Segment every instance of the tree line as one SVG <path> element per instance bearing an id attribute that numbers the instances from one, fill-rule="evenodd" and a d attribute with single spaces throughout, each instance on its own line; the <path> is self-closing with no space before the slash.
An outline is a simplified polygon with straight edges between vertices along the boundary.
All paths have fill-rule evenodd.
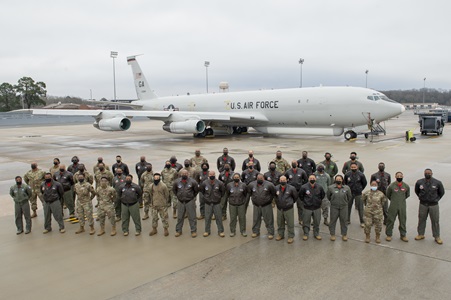
<path id="1" fill-rule="evenodd" d="M 451 106 L 451 90 L 435 89 L 427 88 L 425 89 L 399 90 L 380 91 L 388 97 L 400 103 L 423 103 L 423 98 L 425 103 L 437 103 L 441 105 Z"/>
<path id="2" fill-rule="evenodd" d="M 22 105 L 29 109 L 33 106 L 45 105 L 47 103 L 44 99 L 46 96 L 46 84 L 43 82 L 36 82 L 30 77 L 22 77 L 15 86 L 5 82 L 0 85 L 0 111 L 9 111 L 22 108 Z"/>

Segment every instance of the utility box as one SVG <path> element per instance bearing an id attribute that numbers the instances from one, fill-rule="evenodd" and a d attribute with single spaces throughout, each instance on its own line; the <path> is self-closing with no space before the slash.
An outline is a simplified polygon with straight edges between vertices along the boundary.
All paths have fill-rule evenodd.
<path id="1" fill-rule="evenodd" d="M 420 131 L 422 135 L 426 135 L 430 133 L 434 133 L 438 135 L 440 135 L 443 133 L 444 121 L 441 114 L 439 115 L 432 115 L 428 114 L 430 115 L 419 115 Z"/>
<path id="2" fill-rule="evenodd" d="M 409 142 L 414 142 L 416 139 L 412 130 L 408 130 L 407 132 L 406 130 L 406 141 Z"/>

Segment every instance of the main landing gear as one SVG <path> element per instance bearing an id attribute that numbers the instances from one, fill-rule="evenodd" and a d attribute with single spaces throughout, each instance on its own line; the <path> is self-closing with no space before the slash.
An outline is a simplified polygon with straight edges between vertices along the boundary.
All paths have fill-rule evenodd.
<path id="1" fill-rule="evenodd" d="M 347 141 L 348 140 L 352 139 L 357 138 L 357 133 L 352 130 L 349 130 L 344 133 L 344 137 Z"/>

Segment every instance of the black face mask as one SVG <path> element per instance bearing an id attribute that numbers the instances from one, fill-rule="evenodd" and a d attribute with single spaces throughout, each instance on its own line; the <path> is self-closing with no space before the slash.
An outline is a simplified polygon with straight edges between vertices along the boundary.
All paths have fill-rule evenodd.
<path id="1" fill-rule="evenodd" d="M 100 172 L 101 171 L 104 171 L 106 169 L 103 167 L 99 167 Z"/>
<path id="2" fill-rule="evenodd" d="M 215 176 L 209 176 L 210 181 L 211 180 L 215 180 Z"/>
<path id="3" fill-rule="evenodd" d="M 305 159 L 307 158 L 307 155 L 303 155 L 302 158 Z"/>
<path id="4" fill-rule="evenodd" d="M 403 178 L 396 178 L 397 182 L 402 182 L 403 180 Z"/>
<path id="5" fill-rule="evenodd" d="M 123 174 L 124 173 L 117 173 L 117 176 L 120 178 Z"/>
<path id="6" fill-rule="evenodd" d="M 330 161 L 331 158 L 329 157 L 325 157 L 326 161 Z"/>
<path id="7" fill-rule="evenodd" d="M 432 177 L 432 175 L 430 174 L 425 174 L 425 178 L 427 179 L 431 179 Z"/>
<path id="8" fill-rule="evenodd" d="M 140 159 L 140 162 L 143 163 L 145 162 L 145 159 Z"/>
<path id="9" fill-rule="evenodd" d="M 234 178 L 233 181 L 237 183 L 238 182 L 241 180 L 238 178 Z"/>
<path id="10" fill-rule="evenodd" d="M 35 165 L 31 165 L 31 169 L 36 169 L 38 167 Z"/>
<path id="11" fill-rule="evenodd" d="M 315 180 L 310 180 L 309 182 L 312 184 L 313 184 L 317 181 Z"/>
<path id="12" fill-rule="evenodd" d="M 47 183 L 49 183 L 53 180 L 50 178 L 46 178 L 45 181 Z"/>
<path id="13" fill-rule="evenodd" d="M 119 165 L 121 162 L 121 160 L 116 160 L 116 161 Z"/>
<path id="14" fill-rule="evenodd" d="M 195 156 L 198 157 L 200 156 L 200 153 L 195 153 Z"/>
<path id="15" fill-rule="evenodd" d="M 21 185 L 22 183 L 22 181 L 17 181 L 16 183 L 17 185 Z"/>
<path id="16" fill-rule="evenodd" d="M 228 155 L 228 152 L 223 152 L 223 155 L 226 156 Z"/>
<path id="17" fill-rule="evenodd" d="M 79 179 L 79 182 L 82 183 L 84 182 L 84 179 Z"/>
<path id="18" fill-rule="evenodd" d="M 334 182 L 338 185 L 341 185 L 342 183 L 342 181 L 336 181 Z"/>
<path id="19" fill-rule="evenodd" d="M 319 167 L 317 168 L 318 172 L 322 173 L 324 170 L 324 168 L 323 167 Z"/>
<path id="20" fill-rule="evenodd" d="M 251 170 L 253 169 L 253 166 L 251 166 L 247 167 Z"/>
<path id="21" fill-rule="evenodd" d="M 165 164 L 165 168 L 169 169 L 170 167 L 171 169 L 171 165 L 167 164 L 166 166 Z"/>
<path id="22" fill-rule="evenodd" d="M 73 163 L 75 164 L 79 162 L 75 159 L 73 159 L 72 162 Z"/>
<path id="23" fill-rule="evenodd" d="M 297 164 L 292 164 L 292 168 L 296 168 L 297 166 Z"/>
<path id="24" fill-rule="evenodd" d="M 58 165 L 59 163 L 55 161 L 53 163 L 54 165 Z"/>
<path id="25" fill-rule="evenodd" d="M 161 179 L 154 179 L 154 184 L 157 185 L 159 184 L 160 180 Z"/>
<path id="26" fill-rule="evenodd" d="M 184 164 L 185 168 L 189 168 L 190 166 L 190 164 Z"/>
<path id="27" fill-rule="evenodd" d="M 281 155 L 277 155 L 276 157 L 277 159 L 281 159 L 282 156 Z"/>
<path id="28" fill-rule="evenodd" d="M 126 182 L 125 180 L 126 184 L 130 185 L 132 182 L 131 180 L 126 180 Z"/>
<path id="29" fill-rule="evenodd" d="M 175 164 L 176 162 L 176 160 L 174 159 L 172 159 L 170 160 L 171 164 Z"/>
<path id="30" fill-rule="evenodd" d="M 208 171 L 208 168 L 204 168 L 202 169 L 204 172 Z"/>
<path id="31" fill-rule="evenodd" d="M 148 168 L 150 167 L 146 168 L 147 172 L 151 172 L 152 170 L 152 168 Z"/>
<path id="32" fill-rule="evenodd" d="M 259 179 L 257 181 L 258 184 L 262 184 L 263 182 L 263 180 Z"/>
<path id="33" fill-rule="evenodd" d="M 180 177 L 184 180 L 187 180 L 188 178 L 188 176 L 187 175 L 183 175 Z"/>
<path id="34" fill-rule="evenodd" d="M 357 173 L 357 169 L 351 169 L 351 171 L 355 173 L 356 171 Z"/>
<path id="35" fill-rule="evenodd" d="M 65 169 L 59 169 L 59 171 L 63 173 L 64 171 L 65 173 Z"/>
<path id="36" fill-rule="evenodd" d="M 355 160 L 357 158 L 354 156 L 350 156 L 351 161 L 352 160 Z"/>
<path id="37" fill-rule="evenodd" d="M 229 171 L 231 169 L 227 167 L 228 168 L 224 168 L 225 171 Z"/>
<path id="38" fill-rule="evenodd" d="M 281 185 L 284 186 L 288 183 L 286 182 L 280 182 Z"/>
<path id="39" fill-rule="evenodd" d="M 102 160 L 98 160 L 98 163 L 102 163 L 104 161 Z"/>
<path id="40" fill-rule="evenodd" d="M 385 167 L 379 167 L 379 171 L 382 172 L 385 170 Z"/>
<path id="41" fill-rule="evenodd" d="M 276 167 L 271 167 L 269 168 L 271 171 L 275 171 L 276 169 Z"/>
<path id="42" fill-rule="evenodd" d="M 253 158 L 253 154 L 249 154 L 249 158 Z"/>

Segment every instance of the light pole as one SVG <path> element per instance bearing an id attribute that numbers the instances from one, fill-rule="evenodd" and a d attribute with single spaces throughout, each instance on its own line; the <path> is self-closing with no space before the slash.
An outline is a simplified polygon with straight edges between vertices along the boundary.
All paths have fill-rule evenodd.
<path id="1" fill-rule="evenodd" d="M 116 100 L 116 91 L 115 74 L 115 58 L 117 58 L 118 54 L 119 53 L 115 51 L 111 51 L 110 56 L 113 60 L 113 75 L 114 91 L 114 100 Z"/>
<path id="2" fill-rule="evenodd" d="M 426 77 L 422 80 L 424 80 L 423 95 L 423 105 L 425 102 L 425 87 Z"/>
<path id="3" fill-rule="evenodd" d="M 206 89 L 208 95 L 208 68 L 210 64 L 210 62 L 209 61 L 205 61 L 204 64 L 204 65 L 206 68 Z"/>
<path id="4" fill-rule="evenodd" d="M 304 60 L 305 59 L 301 58 L 299 59 L 300 69 L 300 88 L 302 88 L 302 67 Z"/>
<path id="5" fill-rule="evenodd" d="M 367 84 L 368 74 L 369 70 L 367 70 L 365 71 L 366 77 L 366 83 L 365 87 L 367 88 Z"/>

